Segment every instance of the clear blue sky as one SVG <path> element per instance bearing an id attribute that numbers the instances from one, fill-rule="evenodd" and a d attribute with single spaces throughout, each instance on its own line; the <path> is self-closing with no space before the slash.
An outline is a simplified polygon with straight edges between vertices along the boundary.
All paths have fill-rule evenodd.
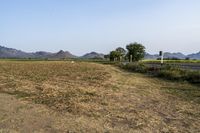
<path id="1" fill-rule="evenodd" d="M 138 42 L 145 45 L 147 52 L 152 53 L 156 53 L 160 50 L 174 52 L 180 51 L 186 54 L 200 51 L 200 0 L 0 0 L 0 45 L 20 49 L 28 52 L 32 52 L 40 50 L 45 51 L 55 52 L 61 49 L 69 51 L 77 55 L 81 55 L 87 52 L 95 51 L 105 53 L 107 53 L 115 48 L 119 46 L 125 47 L 125 45 L 131 42 Z"/>

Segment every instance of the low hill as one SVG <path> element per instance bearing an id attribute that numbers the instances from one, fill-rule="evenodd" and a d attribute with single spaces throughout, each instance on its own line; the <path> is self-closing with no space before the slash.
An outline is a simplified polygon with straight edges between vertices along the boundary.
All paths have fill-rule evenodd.
<path id="1" fill-rule="evenodd" d="M 55 53 L 50 55 L 49 58 L 76 58 L 76 56 L 67 51 L 60 50 L 59 52 Z"/>
<path id="2" fill-rule="evenodd" d="M 0 58 L 28 58 L 33 56 L 33 54 L 31 53 L 27 53 L 20 50 L 12 49 L 14 48 L 9 48 L 2 46 L 0 46 Z"/>
<path id="3" fill-rule="evenodd" d="M 179 52 L 175 53 L 165 52 L 164 54 L 164 58 L 171 58 L 184 59 L 188 57 L 191 59 L 195 59 L 200 60 L 200 52 L 187 55 L 183 55 L 185 54 Z M 156 59 L 161 57 L 157 54 L 153 54 L 145 53 L 145 57 L 143 58 L 148 59 Z"/>
<path id="4" fill-rule="evenodd" d="M 32 54 L 35 55 L 32 57 L 39 58 L 47 58 L 51 55 L 54 53 L 52 53 L 43 51 L 39 51 Z"/>
<path id="5" fill-rule="evenodd" d="M 181 53 L 180 52 L 176 53 L 165 52 L 164 54 L 164 58 L 172 58 L 183 59 L 187 58 L 185 57 L 187 56 Z"/>
<path id="6" fill-rule="evenodd" d="M 152 55 L 148 53 L 145 53 L 145 57 L 143 58 L 148 59 L 155 59 L 159 58 L 159 55 L 156 54 Z"/>
<path id="7" fill-rule="evenodd" d="M 95 52 L 90 52 L 92 53 L 88 53 L 82 56 L 81 58 L 91 59 L 94 58 L 102 58 L 103 59 L 104 58 L 104 54 L 99 53 Z"/>
<path id="8" fill-rule="evenodd" d="M 187 56 L 191 59 L 195 59 L 200 60 L 200 51 L 197 53 L 190 54 Z"/>

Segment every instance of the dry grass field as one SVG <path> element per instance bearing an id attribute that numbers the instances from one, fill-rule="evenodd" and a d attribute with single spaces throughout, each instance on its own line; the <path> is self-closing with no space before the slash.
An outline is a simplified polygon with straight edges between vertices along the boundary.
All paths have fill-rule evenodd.
<path id="1" fill-rule="evenodd" d="M 190 133 L 200 132 L 200 91 L 199 86 L 195 86 L 187 83 L 167 81 L 145 75 L 134 73 L 129 73 L 109 65 L 103 65 L 94 63 L 62 61 L 0 61 L 0 133 L 15 132 L 20 132 L 24 133 L 31 132 L 51 133 L 58 132 L 107 132 L 105 133 L 114 132 L 153 132 L 192 132 Z"/>

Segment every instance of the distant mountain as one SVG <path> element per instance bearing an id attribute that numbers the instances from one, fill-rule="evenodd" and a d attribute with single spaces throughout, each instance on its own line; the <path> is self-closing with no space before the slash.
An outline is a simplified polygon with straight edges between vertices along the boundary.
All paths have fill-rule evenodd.
<path id="1" fill-rule="evenodd" d="M 177 53 L 173 53 L 165 52 L 164 54 L 164 58 L 174 58 L 181 59 L 185 59 L 187 56 L 179 52 Z"/>
<path id="2" fill-rule="evenodd" d="M 164 58 L 171 58 L 184 59 L 188 57 L 191 59 L 195 59 L 200 60 L 200 52 L 187 55 L 185 55 L 179 52 L 175 53 L 165 52 L 164 54 Z M 157 54 L 154 54 L 152 55 L 148 53 L 145 53 L 145 57 L 143 58 L 148 59 L 156 59 L 161 57 Z"/>
<path id="3" fill-rule="evenodd" d="M 30 53 L 24 52 L 20 50 L 12 49 L 14 48 L 9 48 L 2 46 L 0 46 L 0 58 L 76 58 L 76 56 L 71 54 L 70 52 L 61 50 L 60 51 L 56 53 L 52 53 L 43 51 L 39 51 L 34 53 Z"/>
<path id="4" fill-rule="evenodd" d="M 52 53 L 43 51 L 41 51 L 30 53 L 15 49 L 11 48 L 3 47 L 5 46 L 0 46 L 0 58 L 50 58 L 54 59 L 67 58 L 78 58 L 77 56 L 74 55 L 67 51 L 60 50 L 60 51 L 56 53 Z M 187 55 L 185 55 L 179 52 L 177 53 L 172 53 L 168 52 L 164 53 L 164 58 L 172 58 L 183 59 L 187 58 L 200 60 L 200 50 L 199 52 Z M 103 59 L 104 58 L 104 54 L 99 53 L 95 52 L 90 52 L 92 53 L 88 53 L 80 57 L 79 58 L 93 59 L 94 58 L 99 58 Z M 157 54 L 153 54 L 145 53 L 145 59 L 156 59 L 161 57 Z"/>
<path id="5" fill-rule="evenodd" d="M 102 58 L 103 59 L 104 58 L 104 54 L 93 52 L 89 53 L 88 53 L 82 56 L 81 58 L 91 59 L 94 58 Z"/>
<path id="6" fill-rule="evenodd" d="M 200 51 L 197 53 L 195 53 L 187 55 L 187 57 L 189 57 L 191 59 L 195 59 L 200 60 Z"/>
<path id="7" fill-rule="evenodd" d="M 26 58 L 27 57 L 28 58 L 33 56 L 33 54 L 24 52 L 22 51 L 11 48 L 3 47 L 5 46 L 0 46 L 0 58 Z"/>
<path id="8" fill-rule="evenodd" d="M 145 55 L 144 59 L 155 59 L 159 58 L 159 55 L 157 54 L 152 55 L 148 53 L 145 53 Z"/>
<path id="9" fill-rule="evenodd" d="M 71 54 L 70 52 L 61 50 L 58 52 L 50 55 L 49 58 L 78 58 L 76 56 Z"/>
<path id="10" fill-rule="evenodd" d="M 39 52 L 32 53 L 34 58 L 47 58 L 53 54 L 53 53 L 42 51 L 37 51 Z"/>

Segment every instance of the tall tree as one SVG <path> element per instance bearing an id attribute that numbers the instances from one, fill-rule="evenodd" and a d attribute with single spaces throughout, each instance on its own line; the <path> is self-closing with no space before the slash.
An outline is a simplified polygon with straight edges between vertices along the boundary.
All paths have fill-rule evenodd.
<path id="1" fill-rule="evenodd" d="M 106 54 L 105 56 L 104 54 L 104 58 L 107 60 L 109 60 L 110 56 L 110 54 Z"/>
<path id="2" fill-rule="evenodd" d="M 126 50 L 124 48 L 120 47 L 119 47 L 115 50 L 120 53 L 120 56 L 124 57 L 126 53 Z"/>
<path id="3" fill-rule="evenodd" d="M 126 46 L 126 48 L 128 51 L 127 55 L 129 59 L 130 60 L 131 60 L 130 57 L 132 54 L 132 61 L 138 61 L 142 59 L 143 57 L 144 59 L 145 51 L 145 47 L 143 45 L 136 42 L 134 43 L 130 43 L 130 44 Z"/>
<path id="4" fill-rule="evenodd" d="M 119 60 L 120 56 L 120 53 L 117 51 L 111 51 L 110 54 L 110 61 L 114 61 Z"/>

